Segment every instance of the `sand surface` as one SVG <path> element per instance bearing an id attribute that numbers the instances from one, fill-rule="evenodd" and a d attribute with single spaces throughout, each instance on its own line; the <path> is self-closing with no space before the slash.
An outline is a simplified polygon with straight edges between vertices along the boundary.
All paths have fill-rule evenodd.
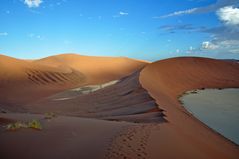
<path id="1" fill-rule="evenodd" d="M 1 117 L 11 118 L 17 121 L 27 121 L 33 119 L 39 119 L 43 127 L 43 130 L 23 129 L 11 132 L 7 132 L 3 126 L 0 127 L 0 150 L 2 159 L 15 159 L 19 158 L 30 159 L 34 158 L 39 159 L 52 158 L 63 159 L 70 158 L 68 159 L 79 158 L 87 158 L 85 159 L 96 158 L 103 159 L 109 145 L 110 145 L 111 141 L 117 134 L 121 130 L 134 125 L 133 123 L 129 123 L 119 122 L 117 123 L 108 121 L 82 118 L 76 117 L 59 116 L 53 119 L 49 120 L 44 119 L 44 115 L 25 114 L 23 113 L 18 114 L 14 113 L 10 113 L 6 114 L 1 114 Z"/>
<path id="2" fill-rule="evenodd" d="M 0 150 L 1 156 L 5 159 L 23 158 L 28 159 L 37 158 L 41 159 L 44 158 L 105 158 L 112 141 L 116 137 L 118 133 L 126 129 L 130 126 L 134 126 L 136 122 L 163 122 L 162 112 L 160 110 L 145 115 L 145 112 L 157 108 L 156 103 L 141 86 L 139 83 L 139 70 L 147 63 L 125 58 L 92 57 L 80 56 L 70 54 L 50 57 L 39 60 L 33 60 L 29 61 L 16 59 L 5 56 L 1 56 L 0 60 L 0 88 L 1 92 L 0 97 Z M 6 130 L 7 124 L 16 122 L 17 121 L 26 122 L 34 119 L 38 119 L 42 126 L 42 130 L 35 130 L 23 128 L 14 132 Z M 45 114 L 53 112 L 56 116 L 48 121 Z M 84 90 L 91 90 L 85 94 Z M 99 85 L 92 85 L 99 83 Z"/>
<path id="3" fill-rule="evenodd" d="M 103 119 L 119 121 L 144 122 L 154 122 L 154 121 L 159 123 L 164 121 L 162 111 L 158 109 L 158 111 L 150 112 L 153 109 L 157 108 L 157 104 L 155 102 L 153 98 L 151 98 L 146 90 L 142 88 L 139 82 L 139 75 L 140 71 L 137 71 L 129 76 L 128 76 L 121 79 L 115 84 L 87 94 L 83 93 L 81 89 L 73 89 L 74 93 L 70 90 L 65 91 L 36 102 L 23 106 L 24 112 L 33 113 L 39 113 L 43 114 L 49 112 L 53 112 L 59 115 L 77 116 L 91 118 Z"/>
<path id="4" fill-rule="evenodd" d="M 71 55 L 60 55 L 38 60 L 29 61 L 15 59 L 3 56 L 4 60 L 0 61 L 2 83 L 0 89 L 5 93 L 0 96 L 1 111 L 0 116 L 0 150 L 6 159 L 22 158 L 87 158 L 105 158 L 109 159 L 120 158 L 156 159 L 161 158 L 169 159 L 174 158 L 200 158 L 237 159 L 239 155 L 238 147 L 220 135 L 210 129 L 189 113 L 180 105 L 178 98 L 186 91 L 199 88 L 230 87 L 239 87 L 239 64 L 231 62 L 202 58 L 176 58 L 158 61 L 151 64 L 126 58 L 87 57 Z M 6 124 L 13 121 L 22 121 L 39 119 L 44 128 L 40 131 L 29 129 L 23 129 L 13 132 L 6 131 Z M 113 80 L 118 80 L 116 83 L 89 93 L 83 93 L 85 89 L 91 90 L 95 88 L 86 86 L 105 83 Z M 44 119 L 44 113 L 53 112 L 58 116 L 48 120 Z M 29 75 L 25 72 L 28 67 L 40 69 Z M 60 79 L 56 84 L 52 78 L 56 76 Z M 53 76 L 46 75 L 45 72 L 53 73 Z M 20 86 L 24 82 L 24 87 Z M 60 84 L 61 79 L 64 83 Z"/>
<path id="5" fill-rule="evenodd" d="M 98 57 L 92 57 L 84 56 L 73 54 L 62 54 L 41 59 L 37 60 L 26 60 L 16 59 L 8 56 L 0 55 L 0 88 L 1 92 L 0 97 L 0 105 L 5 106 L 9 109 L 10 106 L 15 108 L 12 110 L 19 109 L 22 104 L 31 103 L 59 92 L 72 88 L 99 83 L 103 83 L 119 79 L 130 74 L 136 70 L 142 67 L 147 63 L 126 58 Z"/>
<path id="6" fill-rule="evenodd" d="M 239 65 L 236 63 L 227 62 L 204 58 L 199 58 L 183 57 L 181 58 L 175 58 L 158 61 L 145 67 L 145 68 L 141 73 L 140 80 L 143 86 L 157 102 L 160 108 L 164 110 L 165 118 L 168 122 L 159 126 L 160 130 L 153 133 L 151 142 L 154 149 L 151 149 L 151 158 L 219 158 L 234 158 L 238 158 L 239 154 L 239 150 L 237 146 L 222 136 L 214 132 L 185 110 L 179 102 L 178 99 L 184 92 L 195 89 L 202 88 L 216 88 L 239 87 Z"/>
<path id="7" fill-rule="evenodd" d="M 123 57 L 103 57 L 85 56 L 73 54 L 61 54 L 63 55 L 58 55 L 45 58 L 38 60 L 33 61 L 33 63 L 35 63 L 67 70 L 67 68 L 73 69 L 79 71 L 85 75 L 87 79 L 88 84 L 95 84 L 102 83 L 118 79 L 130 74 L 136 70 L 136 69 L 141 68 L 146 64 L 148 64 L 148 62 L 144 61 L 134 60 L 129 58 Z"/>

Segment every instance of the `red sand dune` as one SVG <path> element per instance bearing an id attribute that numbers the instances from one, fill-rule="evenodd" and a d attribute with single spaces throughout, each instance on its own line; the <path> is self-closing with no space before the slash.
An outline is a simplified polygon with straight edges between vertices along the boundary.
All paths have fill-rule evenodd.
<path id="1" fill-rule="evenodd" d="M 4 159 L 27 158 L 63 158 L 104 158 L 108 159 L 123 158 L 172 159 L 170 158 L 197 159 L 239 159 L 239 147 L 210 129 L 186 111 L 178 101 L 178 97 L 186 91 L 198 88 L 214 88 L 239 87 L 239 64 L 225 61 L 202 58 L 174 58 L 160 61 L 150 64 L 125 58 L 90 57 L 69 54 L 71 55 L 59 55 L 37 60 L 25 61 L 4 56 L 0 56 L 0 88 L 1 92 L 0 99 L 0 107 L 14 112 L 3 111 L 0 115 L 0 153 Z M 11 121 L 25 121 L 39 118 L 44 128 L 40 131 L 25 129 L 14 132 L 5 131 L 5 125 Z M 122 79 L 117 83 L 89 94 L 72 93 L 69 89 L 90 84 L 101 83 L 116 79 Z M 53 111 L 59 115 L 48 121 L 42 113 Z M 26 113 L 19 113 L 18 108 L 23 108 Z M 136 70 L 144 67 L 140 74 Z M 54 100 L 62 96 L 65 100 Z M 41 114 L 37 115 L 32 112 Z"/>
<path id="2" fill-rule="evenodd" d="M 166 119 L 167 119 L 169 123 L 160 125 L 160 131 L 154 133 L 152 137 L 154 140 L 154 145 L 158 148 L 150 151 L 152 155 L 151 158 L 217 158 L 228 159 L 239 158 L 239 151 L 238 147 L 228 141 L 220 135 L 217 134 L 193 117 L 181 106 L 177 98 L 186 91 L 201 88 L 218 88 L 239 87 L 239 64 L 231 62 L 227 62 L 223 61 L 204 58 L 199 58 L 183 57 L 181 58 L 175 58 L 159 61 L 146 66 L 141 73 L 140 80 L 144 88 L 149 91 L 150 95 L 154 98 L 161 109 L 165 110 Z"/>
<path id="3" fill-rule="evenodd" d="M 29 103 L 43 98 L 58 92 L 68 89 L 90 84 L 106 82 L 112 80 L 121 78 L 128 75 L 138 69 L 144 66 L 147 63 L 134 60 L 128 58 L 94 57 L 83 56 L 74 54 L 65 54 L 63 55 L 59 55 L 53 56 L 38 60 L 22 60 L 2 55 L 0 55 L 0 88 L 1 92 L 0 97 L 0 104 L 5 105 L 10 105 L 17 108 L 16 104 L 19 105 Z"/>
<path id="4" fill-rule="evenodd" d="M 34 63 L 38 63 L 43 64 L 49 66 L 61 68 L 71 68 L 81 72 L 82 73 L 86 76 L 88 84 L 93 84 L 102 83 L 113 80 L 119 79 L 130 74 L 136 70 L 145 66 L 148 62 L 144 61 L 134 60 L 129 58 L 123 57 L 101 57 L 87 56 L 72 54 L 64 54 L 60 55 L 52 56 L 38 60 L 33 61 Z"/>

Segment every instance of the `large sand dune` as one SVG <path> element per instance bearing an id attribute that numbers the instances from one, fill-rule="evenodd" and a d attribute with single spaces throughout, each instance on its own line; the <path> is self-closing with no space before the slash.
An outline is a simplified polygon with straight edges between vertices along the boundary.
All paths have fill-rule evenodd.
<path id="1" fill-rule="evenodd" d="M 37 60 L 20 60 L 4 56 L 0 56 L 0 88 L 1 92 L 0 99 L 0 107 L 5 109 L 0 115 L 0 153 L 4 159 L 25 158 L 74 158 L 105 158 L 109 159 L 122 158 L 140 158 L 156 159 L 161 158 L 166 159 L 177 158 L 192 159 L 209 159 L 213 158 L 224 159 L 237 159 L 239 155 L 239 149 L 236 145 L 210 129 L 187 112 L 179 103 L 178 98 L 186 91 L 201 88 L 216 88 L 239 87 L 239 63 L 203 58 L 174 58 L 160 61 L 150 64 L 125 58 L 91 57 L 72 54 L 68 55 L 59 55 Z M 15 121 L 25 121 L 38 118 L 44 128 L 40 131 L 25 129 L 14 132 L 5 131 L 6 124 Z M 47 112 L 54 112 L 58 116 L 50 120 L 45 119 L 43 114 Z M 92 87 L 88 85 L 108 82 L 112 80 L 118 80 L 118 82 L 111 82 L 104 88 L 100 85 Z M 93 91 L 89 90 L 96 87 L 101 89 Z"/>
<path id="2" fill-rule="evenodd" d="M 121 131 L 129 126 L 134 126 L 134 122 L 164 122 L 163 115 L 160 111 L 150 113 L 145 115 L 146 112 L 156 108 L 155 102 L 141 86 L 139 83 L 139 71 L 135 72 L 148 63 L 133 60 L 126 58 L 107 58 L 89 57 L 73 55 L 60 55 L 38 60 L 20 60 L 5 56 L 1 56 L 1 92 L 3 92 L 0 99 L 2 112 L 0 119 L 0 151 L 1 155 L 4 159 L 13 158 L 44 158 L 104 158 L 112 139 Z M 18 121 L 27 121 L 34 119 L 39 119 L 43 127 L 43 131 L 27 130 L 22 130 L 14 132 L 9 132 L 5 131 L 6 124 Z M 122 78 L 114 85 L 105 88 L 89 94 L 80 94 L 78 87 L 91 84 L 106 82 Z M 45 112 L 55 112 L 57 117 L 50 120 L 44 118 Z M 64 100 L 57 100 L 60 96 L 64 96 Z M 129 122 L 114 122 L 116 121 L 131 121 Z M 95 119 L 85 119 L 86 117 Z M 51 147 L 48 143 L 52 143 Z M 71 88 L 78 88 L 72 90 Z M 38 113 L 39 115 L 33 114 Z"/>
<path id="3" fill-rule="evenodd" d="M 95 83 L 99 83 L 106 82 L 111 80 L 118 79 L 127 75 L 144 66 L 147 62 L 142 62 L 125 58 L 113 58 L 109 57 L 105 58 L 84 56 L 72 54 L 66 54 L 62 55 L 59 55 L 37 60 L 22 60 L 2 55 L 0 57 L 0 87 L 1 91 L 0 98 L 0 104 L 4 106 L 5 105 L 10 105 L 13 107 L 20 108 L 19 105 L 30 103 L 34 101 L 38 100 L 53 94 L 67 89 Z"/>
<path id="4" fill-rule="evenodd" d="M 157 151 L 150 151 L 152 155 L 152 158 L 223 158 L 239 158 L 239 151 L 238 146 L 236 146 L 211 130 L 188 113 L 181 105 L 178 100 L 178 97 L 186 91 L 201 88 L 216 88 L 239 87 L 239 64 L 232 62 L 228 62 L 204 58 L 196 58 L 186 57 L 184 58 L 176 58 L 159 61 L 147 66 L 141 73 L 140 80 L 143 86 L 157 102 L 160 108 L 165 110 L 166 119 L 168 120 L 168 124 L 162 124 L 159 132 L 153 132 L 152 139 L 153 145 L 157 147 Z"/>
<path id="5" fill-rule="evenodd" d="M 103 83 L 112 80 L 118 79 L 128 75 L 135 71 L 137 69 L 141 68 L 146 64 L 149 62 L 143 61 L 135 60 L 124 57 L 103 57 L 85 56 L 73 54 L 61 54 L 63 55 L 58 55 L 45 58 L 38 60 L 33 61 L 34 63 L 38 63 L 43 64 L 49 66 L 61 68 L 71 68 L 81 72 L 87 77 L 87 80 L 88 84 L 92 84 Z"/>

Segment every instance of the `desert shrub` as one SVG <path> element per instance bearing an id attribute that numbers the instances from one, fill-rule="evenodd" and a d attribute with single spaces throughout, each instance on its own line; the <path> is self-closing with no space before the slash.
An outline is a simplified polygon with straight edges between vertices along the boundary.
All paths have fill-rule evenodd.
<path id="1" fill-rule="evenodd" d="M 41 123 L 37 120 L 33 120 L 29 122 L 28 123 L 28 128 L 33 128 L 34 129 L 41 130 L 42 128 Z"/>
<path id="2" fill-rule="evenodd" d="M 6 127 L 6 130 L 13 131 L 15 131 L 22 128 L 30 128 L 40 130 L 42 129 L 41 123 L 37 120 L 31 120 L 33 121 L 26 122 L 16 121 L 18 122 L 8 124 Z"/>
<path id="3" fill-rule="evenodd" d="M 6 129 L 9 130 L 14 131 L 21 128 L 27 128 L 27 125 L 25 123 L 18 121 L 14 123 L 12 123 L 7 125 Z"/>
<path id="4" fill-rule="evenodd" d="M 47 119 L 51 119 L 56 117 L 56 114 L 51 112 L 47 112 L 49 113 L 45 113 L 44 118 Z"/>

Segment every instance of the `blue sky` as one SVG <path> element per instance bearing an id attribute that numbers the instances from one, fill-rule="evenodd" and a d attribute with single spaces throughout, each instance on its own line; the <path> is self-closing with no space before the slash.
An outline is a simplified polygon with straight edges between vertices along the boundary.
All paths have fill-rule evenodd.
<path id="1" fill-rule="evenodd" d="M 144 0 L 1 0 L 0 5 L 0 54 L 21 58 L 39 58 L 56 54 L 65 53 L 77 53 L 86 55 L 107 56 L 124 56 L 152 61 L 177 56 L 203 56 L 217 58 L 235 58 L 239 59 L 239 0 Z"/>

